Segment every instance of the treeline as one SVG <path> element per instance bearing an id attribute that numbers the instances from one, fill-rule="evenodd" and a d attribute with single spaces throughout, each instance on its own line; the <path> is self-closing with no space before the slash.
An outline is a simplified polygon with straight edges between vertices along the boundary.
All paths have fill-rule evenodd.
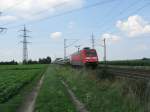
<path id="1" fill-rule="evenodd" d="M 18 65 L 18 62 L 17 62 L 13 60 L 13 61 L 0 62 L 0 65 Z"/>
<path id="2" fill-rule="evenodd" d="M 31 60 L 26 61 L 28 62 L 24 62 L 24 64 L 50 64 L 52 60 L 51 61 L 51 57 L 47 56 L 49 57 L 43 58 L 39 58 L 39 60 L 37 61 Z"/>
<path id="3" fill-rule="evenodd" d="M 130 60 L 122 60 L 118 61 L 120 60 L 116 61 L 107 61 L 106 64 L 111 65 L 117 65 L 130 66 L 150 66 L 150 59 L 148 58 L 142 58 L 144 59 Z M 101 62 L 99 63 L 101 64 L 105 64 L 105 62 L 103 61 Z"/>
<path id="4" fill-rule="evenodd" d="M 51 61 L 51 57 L 47 56 L 49 57 L 43 58 L 39 58 L 39 60 L 37 61 L 31 60 L 31 59 L 26 62 L 25 60 L 23 63 L 24 64 L 50 64 L 52 60 Z M 13 61 L 0 62 L 0 65 L 18 65 L 19 63 L 18 62 L 13 60 Z"/>

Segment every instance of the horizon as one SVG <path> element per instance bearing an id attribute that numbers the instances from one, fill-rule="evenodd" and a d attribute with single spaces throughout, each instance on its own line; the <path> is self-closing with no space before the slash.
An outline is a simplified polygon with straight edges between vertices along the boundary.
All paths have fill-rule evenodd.
<path id="1" fill-rule="evenodd" d="M 0 35 L 0 61 L 7 61 L 14 60 L 18 62 L 22 62 L 22 44 L 19 42 L 23 39 L 20 35 L 24 34 L 19 30 L 23 30 L 23 26 L 25 25 L 27 29 L 31 31 L 26 34 L 33 38 L 28 38 L 28 41 L 33 43 L 28 44 L 28 59 L 36 60 L 50 56 L 53 60 L 56 58 L 64 58 L 64 39 L 67 39 L 67 45 L 73 44 L 67 49 L 67 56 L 78 50 L 75 46 L 81 45 L 81 48 L 88 47 L 92 47 L 92 42 L 91 37 L 93 33 L 95 40 L 95 49 L 97 50 L 99 59 L 101 62 L 103 59 L 103 47 L 101 47 L 103 38 L 106 38 L 107 50 L 107 60 L 124 60 L 141 59 L 145 57 L 150 58 L 150 15 L 149 13 L 150 9 L 150 2 L 147 0 L 142 0 L 140 1 L 136 0 L 132 1 L 128 0 L 119 1 L 115 0 L 95 0 L 91 1 L 87 0 L 48 0 L 42 1 L 38 0 L 36 5 L 33 0 L 20 1 L 14 0 L 1 0 L 0 9 L 1 14 L 0 15 L 0 27 L 7 28 L 7 31 L 1 32 Z"/>

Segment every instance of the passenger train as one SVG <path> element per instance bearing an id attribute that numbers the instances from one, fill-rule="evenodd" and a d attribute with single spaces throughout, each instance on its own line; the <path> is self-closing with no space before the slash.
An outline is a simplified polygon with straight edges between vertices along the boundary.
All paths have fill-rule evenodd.
<path id="1" fill-rule="evenodd" d="M 70 58 L 70 64 L 74 66 L 87 66 L 96 67 L 98 64 L 98 57 L 97 53 L 95 49 L 92 49 L 88 47 L 86 47 L 81 50 L 72 54 Z"/>
<path id="2" fill-rule="evenodd" d="M 92 49 L 88 47 L 86 47 L 81 50 L 70 55 L 70 59 L 65 59 L 65 60 L 61 58 L 57 58 L 54 62 L 55 64 L 59 64 L 61 65 L 65 64 L 69 64 L 73 66 L 81 66 L 90 67 L 94 68 L 97 67 L 98 63 L 98 57 L 97 53 L 95 49 Z"/>

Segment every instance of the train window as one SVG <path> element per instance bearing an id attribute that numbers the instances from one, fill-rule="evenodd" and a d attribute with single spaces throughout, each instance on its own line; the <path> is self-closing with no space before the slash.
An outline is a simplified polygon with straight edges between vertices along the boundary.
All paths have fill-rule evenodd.
<path id="1" fill-rule="evenodd" d="M 90 57 L 97 56 L 96 51 L 92 51 L 88 50 L 90 51 L 86 51 L 86 56 Z"/>

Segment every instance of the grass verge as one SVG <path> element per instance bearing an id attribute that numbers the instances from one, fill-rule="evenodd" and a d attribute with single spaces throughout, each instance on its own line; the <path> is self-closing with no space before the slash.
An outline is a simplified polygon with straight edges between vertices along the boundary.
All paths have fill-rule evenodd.
<path id="1" fill-rule="evenodd" d="M 35 108 L 35 112 L 76 112 L 75 108 L 71 101 L 65 88 L 61 83 L 59 78 L 58 77 L 58 72 L 56 71 L 56 67 L 53 65 L 51 65 L 45 74 L 45 75 L 42 87 L 41 88 L 38 96 L 36 101 Z"/>
<path id="2" fill-rule="evenodd" d="M 72 89 L 81 102 L 83 102 L 86 106 L 87 109 L 91 112 L 144 112 L 144 111 L 140 104 L 134 96 L 124 96 L 122 93 L 122 88 L 124 85 L 124 81 L 119 79 L 114 80 L 110 80 L 104 79 L 106 80 L 101 80 L 96 78 L 95 72 L 88 71 L 84 69 L 83 70 L 79 69 L 76 70 L 69 67 L 57 67 L 57 71 L 60 77 L 64 79 Z"/>

